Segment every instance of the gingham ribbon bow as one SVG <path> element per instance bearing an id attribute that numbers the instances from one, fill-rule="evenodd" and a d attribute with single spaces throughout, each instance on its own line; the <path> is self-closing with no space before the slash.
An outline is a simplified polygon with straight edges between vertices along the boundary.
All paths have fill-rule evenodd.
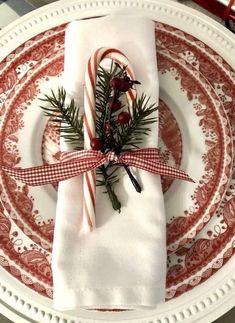
<path id="1" fill-rule="evenodd" d="M 86 150 L 67 152 L 61 153 L 61 161 L 57 163 L 33 167 L 27 168 L 21 168 L 17 167 L 15 168 L 4 166 L 0 167 L 4 172 L 18 180 L 31 186 L 37 186 L 54 183 L 65 180 L 95 169 L 107 162 L 113 162 L 119 164 L 124 164 L 128 166 L 132 166 L 149 172 L 155 174 L 167 176 L 193 182 L 193 181 L 185 172 L 165 164 L 161 160 L 159 149 L 153 148 L 145 148 L 127 152 L 118 155 L 111 151 L 105 154 L 100 151 L 90 150 Z"/>

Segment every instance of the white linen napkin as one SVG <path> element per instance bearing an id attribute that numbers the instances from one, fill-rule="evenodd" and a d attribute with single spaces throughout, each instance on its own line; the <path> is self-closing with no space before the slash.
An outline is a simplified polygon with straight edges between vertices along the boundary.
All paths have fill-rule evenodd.
<path id="1" fill-rule="evenodd" d="M 121 214 L 114 211 L 108 198 L 107 194 L 103 194 L 104 188 L 97 187 L 96 198 L 96 227 L 93 232 L 81 235 L 82 217 L 82 175 L 59 183 L 53 251 L 54 307 L 59 310 L 70 310 L 83 307 L 88 308 L 125 308 L 154 307 L 165 299 L 166 255 L 165 218 L 164 208 L 160 177 L 141 170 L 134 169 L 135 174 L 143 189 L 142 193 L 137 193 L 133 187 L 128 176 L 124 175 L 115 187 L 118 196 L 122 203 Z M 115 15 L 99 18 L 71 22 L 67 28 L 65 40 L 65 54 L 64 85 L 68 93 L 82 103 L 85 70 L 88 59 L 95 50 L 101 47 L 115 47 L 122 51 L 129 59 L 136 75 L 136 79 L 143 83 L 138 88 L 138 94 L 145 93 L 151 96 L 151 102 L 158 102 L 158 80 L 155 43 L 154 24 L 151 20 L 140 16 L 120 15 Z M 154 123 L 152 127 L 152 133 L 146 137 L 145 147 L 158 147 L 158 124 Z M 61 140 L 61 150 L 67 150 L 65 143 Z"/>

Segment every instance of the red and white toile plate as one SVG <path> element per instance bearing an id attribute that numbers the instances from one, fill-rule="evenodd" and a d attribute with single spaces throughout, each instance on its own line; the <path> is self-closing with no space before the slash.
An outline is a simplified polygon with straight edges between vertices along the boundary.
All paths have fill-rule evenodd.
<path id="1" fill-rule="evenodd" d="M 161 138 L 166 147 L 176 159 L 179 166 L 187 172 L 194 179 L 195 184 L 179 181 L 174 181 L 165 194 L 165 203 L 168 231 L 168 246 L 170 251 L 176 250 L 187 241 L 192 239 L 203 227 L 217 208 L 227 187 L 231 172 L 232 156 L 232 142 L 229 121 L 221 103 L 214 91 L 206 81 L 198 72 L 193 70 L 190 65 L 182 64 L 182 60 L 162 50 L 158 52 L 158 63 L 160 75 L 160 83 L 161 97 L 165 103 L 162 107 L 168 105 L 176 118 L 176 122 L 171 121 L 162 110 Z M 56 92 L 56 88 L 62 84 L 64 29 L 60 27 L 28 41 L 21 47 L 16 49 L 17 55 L 12 53 L 5 59 L 6 65 L 2 66 L 1 89 L 2 106 L 0 124 L 0 136 L 1 164 L 13 167 L 25 167 L 34 166 L 42 163 L 41 151 L 46 151 L 52 147 L 48 137 L 43 136 L 46 121 L 40 108 L 41 103 L 38 99 L 45 94 L 50 94 L 50 88 Z M 56 202 L 56 195 L 49 186 L 31 187 L 20 184 L 7 175 L 3 173 L 0 180 L 0 196 L 4 207 L 14 224 L 19 227 L 25 236 L 46 250 L 50 250 L 51 246 Z M 177 124 L 180 129 L 181 135 L 177 137 L 178 131 L 171 127 Z M 23 243 L 25 239 L 21 236 L 22 244 L 17 251 L 22 252 L 22 248 L 26 248 Z M 57 157 L 58 149 L 53 148 L 53 156 Z M 169 157 L 165 152 L 165 159 Z M 21 233 L 17 233 L 18 240 Z M 43 146 L 48 143 L 48 147 Z"/>
<path id="2" fill-rule="evenodd" d="M 219 55 L 204 44 L 180 29 L 157 23 L 156 30 L 159 52 L 158 58 L 161 89 L 161 131 L 162 147 L 170 149 L 171 154 L 165 153 L 166 160 L 170 159 L 196 178 L 196 185 L 191 189 L 176 181 L 172 183 L 164 178 L 164 182 L 168 220 L 168 247 L 170 253 L 168 263 L 169 268 L 167 280 L 167 299 L 171 299 L 160 309 L 148 313 L 139 311 L 132 313 L 89 313 L 81 311 L 76 316 L 85 318 L 114 320 L 135 319 L 152 315 L 163 321 L 171 316 L 172 323 L 180 318 L 188 322 L 203 313 L 210 311 L 211 307 L 231 290 L 231 283 L 226 290 L 202 303 L 201 292 L 205 286 L 215 286 L 217 274 L 226 270 L 224 264 L 232 257 L 234 241 L 233 201 L 235 192 L 232 179 L 221 207 L 218 212 L 214 214 L 226 189 L 231 168 L 231 137 L 228 121 L 219 97 L 223 102 L 231 120 L 235 121 L 232 114 L 234 71 Z M 36 14 L 15 28 L 21 31 L 24 26 L 45 20 L 45 27 L 34 31 L 29 30 L 26 43 L 19 42 L 15 48 L 8 46 L 0 66 L 4 79 L 1 96 L 1 158 L 10 165 L 30 166 L 55 159 L 58 151 L 57 138 L 38 107 L 40 94 L 61 84 L 61 75 L 63 68 L 63 49 L 64 23 L 76 17 L 80 18 L 104 14 L 130 6 L 138 12 L 138 7 L 144 9 L 146 14 L 156 20 L 172 24 L 168 16 L 174 15 L 186 19 L 188 12 L 170 2 L 163 5 L 157 2 L 146 1 L 128 2 L 110 1 L 101 9 L 101 2 L 85 1 L 69 1 L 57 5 L 55 14 L 55 5 L 49 6 Z M 50 257 L 56 194 L 53 187 L 31 188 L 15 182 L 9 178 L 2 177 L 1 194 L 2 209 L 0 222 L 1 246 L 1 266 L 6 270 L 2 272 L 4 290 L 2 299 L 9 304 L 14 303 L 20 313 L 30 316 L 30 309 L 41 323 L 53 320 L 76 321 L 75 313 L 71 316 L 53 311 L 50 302 L 47 298 L 52 296 L 52 284 L 50 264 Z M 186 191 L 188 198 L 177 208 L 171 209 L 172 201 L 178 201 L 180 190 Z M 2 39 L 11 43 L 10 30 Z M 7 290 L 11 290 L 11 295 L 6 296 Z M 192 243 L 183 245 L 193 238 Z M 208 279 L 203 285 L 195 286 Z M 60 17 L 61 9 L 65 17 Z M 14 283 L 14 291 L 10 288 Z M 162 12 L 160 18 L 158 11 Z"/>
<path id="3" fill-rule="evenodd" d="M 210 220 L 208 224 L 198 233 L 191 243 L 186 244 L 179 250 L 168 257 L 167 299 L 170 299 L 188 291 L 209 278 L 224 265 L 226 264 L 234 252 L 234 224 L 235 190 L 234 173 L 231 179 L 225 196 L 219 208 Z M 223 103 L 230 121 L 234 141 L 235 129 L 234 107 L 235 105 L 234 97 L 235 93 L 235 74 L 233 69 L 215 52 L 203 43 L 178 29 L 159 23 L 157 23 L 156 29 L 158 48 L 159 51 L 169 51 L 173 56 L 175 55 L 186 63 L 191 65 L 193 69 L 204 76 L 211 85 Z"/>

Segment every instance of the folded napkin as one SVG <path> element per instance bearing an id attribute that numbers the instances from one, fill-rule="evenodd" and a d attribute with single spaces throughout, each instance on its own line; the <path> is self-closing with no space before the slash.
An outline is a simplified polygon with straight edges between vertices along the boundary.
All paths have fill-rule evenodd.
<path id="1" fill-rule="evenodd" d="M 143 190 L 141 194 L 136 192 L 132 185 L 128 176 L 124 174 L 120 181 L 115 187 L 117 194 L 122 203 L 121 214 L 114 211 L 108 198 L 107 194 L 103 194 L 104 188 L 98 187 L 96 193 L 96 228 L 90 233 L 82 234 L 82 199 L 83 195 L 82 175 L 59 183 L 53 251 L 54 307 L 59 310 L 70 310 L 78 308 L 120 308 L 131 309 L 143 307 L 153 307 L 165 300 L 166 253 L 165 222 L 164 208 L 160 177 L 137 169 L 132 169 L 141 184 Z M 151 103 L 158 102 L 158 79 L 155 44 L 154 23 L 150 20 L 141 16 L 119 15 L 114 15 L 100 18 L 72 22 L 67 27 L 65 39 L 65 52 L 64 85 L 68 93 L 82 104 L 85 69 L 89 57 L 100 47 L 113 47 L 122 51 L 128 58 L 135 72 L 136 77 L 142 84 L 138 88 L 138 93 L 145 93 L 151 96 Z M 153 123 L 151 134 L 146 137 L 144 147 L 158 147 L 158 123 Z M 61 150 L 68 150 L 67 146 L 61 139 Z"/>

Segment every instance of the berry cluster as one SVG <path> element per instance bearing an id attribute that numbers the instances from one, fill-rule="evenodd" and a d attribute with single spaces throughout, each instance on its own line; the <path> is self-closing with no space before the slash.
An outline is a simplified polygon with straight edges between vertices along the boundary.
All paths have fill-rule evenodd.
<path id="1" fill-rule="evenodd" d="M 130 112 L 122 111 L 117 114 L 117 112 L 123 108 L 123 106 L 120 100 L 121 95 L 128 91 L 132 88 L 134 84 L 139 84 L 141 83 L 135 80 L 131 80 L 123 68 L 123 76 L 116 76 L 111 79 L 110 84 L 112 91 L 112 96 L 109 100 L 108 107 L 110 111 L 108 120 L 105 121 L 104 126 L 104 134 L 105 132 L 109 138 L 111 136 L 112 130 L 116 122 L 121 125 L 127 125 L 131 119 Z M 92 138 L 90 145 L 93 150 L 100 150 L 104 147 L 101 138 Z M 117 118 L 115 122 L 110 120 L 114 113 L 116 113 Z M 114 147 L 109 147 L 110 149 L 114 149 Z"/>

